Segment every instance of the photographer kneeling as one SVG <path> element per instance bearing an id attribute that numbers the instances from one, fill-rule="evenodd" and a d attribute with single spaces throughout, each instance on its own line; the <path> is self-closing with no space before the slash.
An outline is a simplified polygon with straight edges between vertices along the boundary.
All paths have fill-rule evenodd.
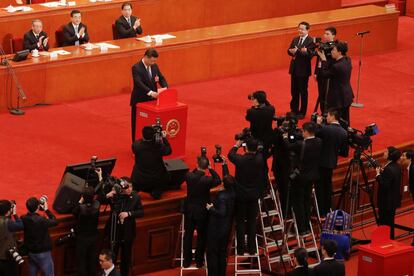
<path id="1" fill-rule="evenodd" d="M 138 140 L 133 143 L 132 148 L 135 158 L 135 162 L 131 177 L 134 188 L 138 191 L 149 192 L 154 199 L 160 199 L 163 192 L 169 188 L 168 186 L 170 182 L 170 176 L 163 161 L 163 157 L 171 154 L 172 150 L 164 132 L 162 132 L 162 136 L 156 139 L 156 135 L 161 135 L 150 126 L 145 126 L 142 131 L 143 139 Z"/>
<path id="2" fill-rule="evenodd" d="M 23 224 L 20 218 L 16 214 L 16 207 L 15 203 L 8 200 L 0 200 L 0 263 L 0 275 L 7 276 L 13 276 L 17 275 L 17 264 L 18 260 L 12 256 L 14 251 L 17 251 L 17 247 L 15 238 L 13 232 L 15 232 L 23 230 Z"/>

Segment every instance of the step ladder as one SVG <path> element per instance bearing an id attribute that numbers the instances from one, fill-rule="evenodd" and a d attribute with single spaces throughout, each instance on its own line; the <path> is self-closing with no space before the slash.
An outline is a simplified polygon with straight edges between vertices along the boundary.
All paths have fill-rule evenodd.
<path id="1" fill-rule="evenodd" d="M 256 244 L 256 254 L 254 255 L 249 255 L 248 253 L 244 253 L 244 255 L 238 255 L 237 248 L 237 239 L 235 234 L 233 238 L 234 240 L 234 249 L 235 253 L 234 260 L 234 269 L 235 275 L 257 274 L 261 276 L 262 275 L 260 259 L 259 250 L 258 252 L 257 234 L 255 238 Z M 245 239 L 246 241 L 247 236 L 246 234 Z"/>

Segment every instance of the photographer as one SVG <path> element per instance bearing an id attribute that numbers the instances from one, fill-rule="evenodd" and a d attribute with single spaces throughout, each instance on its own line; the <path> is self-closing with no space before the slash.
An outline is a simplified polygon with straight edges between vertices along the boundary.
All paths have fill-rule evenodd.
<path id="1" fill-rule="evenodd" d="M 187 173 L 186 177 L 187 189 L 187 195 L 185 213 L 185 226 L 184 243 L 183 247 L 184 251 L 184 267 L 188 267 L 191 265 L 192 257 L 192 243 L 194 230 L 197 229 L 197 247 L 195 255 L 196 264 L 198 268 L 203 267 L 204 263 L 204 256 L 206 245 L 207 233 L 208 213 L 206 206 L 210 201 L 210 190 L 222 183 L 218 174 L 210 167 L 208 159 L 204 156 L 199 156 L 197 159 L 197 168 L 192 171 Z M 206 175 L 207 168 L 211 176 Z"/>
<path id="2" fill-rule="evenodd" d="M 322 67 L 322 62 L 318 54 L 317 56 L 316 64 L 314 73 L 317 81 L 318 87 L 318 100 L 314 112 L 316 112 L 318 104 L 320 104 L 320 109 L 322 114 L 326 114 L 327 110 L 326 107 L 326 103 L 327 99 L 326 98 L 329 87 L 329 82 L 330 82 L 329 78 L 326 78 L 320 75 L 319 72 Z M 326 62 L 328 69 L 334 61 L 331 54 L 332 49 L 335 43 L 335 39 L 337 32 L 336 27 L 329 27 L 324 30 L 323 42 L 321 41 L 318 46 L 318 50 L 319 49 L 324 52 L 327 60 Z"/>
<path id="3" fill-rule="evenodd" d="M 258 152 L 258 141 L 254 139 L 247 139 L 246 144 L 247 152 L 243 155 L 236 153 L 242 144 L 242 140 L 237 141 L 235 146 L 231 149 L 228 155 L 228 159 L 234 164 L 236 169 L 235 176 L 237 184 L 235 188 L 236 192 L 236 205 L 235 209 L 237 236 L 237 252 L 239 255 L 243 255 L 245 251 L 245 241 L 246 227 L 247 229 L 248 251 L 251 256 L 257 254 L 256 249 L 256 243 L 255 239 L 256 235 L 256 218 L 258 211 L 258 199 L 263 193 L 266 183 L 268 183 L 267 172 L 265 164 L 265 160 L 262 153 Z"/>
<path id="4" fill-rule="evenodd" d="M 264 145 L 264 151 L 266 154 L 269 148 L 270 148 L 272 136 L 272 129 L 273 117 L 275 113 L 275 108 L 268 102 L 266 94 L 264 91 L 257 91 L 247 97 L 252 101 L 253 106 L 247 110 L 245 119 L 250 122 L 250 128 L 252 136 Z"/>
<path id="5" fill-rule="evenodd" d="M 43 196 L 39 199 L 32 197 L 26 201 L 26 206 L 28 211 L 27 215 L 23 216 L 22 219 L 24 227 L 24 243 L 28 250 L 29 262 L 29 276 L 37 276 L 39 271 L 40 271 L 43 276 L 54 276 L 54 265 L 51 253 L 52 243 L 49 233 L 49 228 L 56 226 L 58 223 L 55 216 L 48 208 L 47 197 Z M 38 210 L 43 210 L 48 218 L 39 215 Z"/>
<path id="6" fill-rule="evenodd" d="M 143 138 L 134 142 L 132 146 L 132 149 L 135 156 L 135 162 L 131 177 L 134 188 L 138 191 L 150 193 L 153 198 L 157 200 L 161 198 L 162 193 L 169 188 L 170 176 L 163 161 L 163 157 L 171 154 L 172 150 L 170 145 L 165 136 L 165 132 L 163 132 L 161 141 L 159 142 L 155 140 L 156 133 L 153 127 L 149 126 L 145 126 L 142 131 Z"/>
<path id="7" fill-rule="evenodd" d="M 332 49 L 331 54 L 334 61 L 332 64 L 329 63 L 323 50 L 317 52 L 320 58 L 322 65 L 318 74 L 324 78 L 330 79 L 328 93 L 326 97 L 326 108 L 329 109 L 335 108 L 339 111 L 340 117 L 350 125 L 350 118 L 349 109 L 354 97 L 350 81 L 352 70 L 352 63 L 350 58 L 346 56 L 348 49 L 348 44 L 345 42 L 337 41 Z"/>
<path id="8" fill-rule="evenodd" d="M 94 199 L 95 191 L 93 187 L 86 187 L 78 203 L 74 208 L 72 212 L 77 222 L 75 229 L 76 239 L 76 249 L 77 271 L 77 275 L 81 276 L 94 275 L 96 274 L 96 246 L 98 234 L 98 223 L 100 207 L 100 202 Z M 100 168 L 98 173 L 100 180 L 101 178 L 102 172 Z"/>
<path id="9" fill-rule="evenodd" d="M 327 114 L 326 119 L 326 124 L 322 124 L 324 118 L 320 116 L 316 119 L 319 126 L 316 136 L 322 139 L 322 147 L 319 168 L 320 177 L 315 187 L 320 214 L 323 218 L 330 211 L 332 202 L 332 179 L 333 171 L 337 165 L 338 155 L 345 157 L 347 157 L 349 148 L 348 145 L 348 136 L 347 132 L 339 123 L 339 112 L 336 110 L 330 109 Z"/>
<path id="10" fill-rule="evenodd" d="M 384 157 L 387 161 L 383 168 L 377 167 L 376 170 L 377 174 L 376 177 L 378 184 L 378 193 L 377 198 L 378 210 L 379 218 L 378 225 L 387 225 L 391 227 L 390 238 L 394 240 L 394 225 L 396 208 L 400 207 L 401 199 L 400 187 L 401 185 L 401 169 L 398 163 L 402 152 L 394 147 L 388 147 L 384 153 Z"/>
<path id="11" fill-rule="evenodd" d="M 15 259 L 11 255 L 10 249 L 16 249 L 16 241 L 13 232 L 15 232 L 23 230 L 23 224 L 20 218 L 16 214 L 16 204 L 8 200 L 0 200 L 0 275 L 7 276 L 13 276 L 17 275 L 17 263 Z"/>
<path id="12" fill-rule="evenodd" d="M 106 200 L 101 198 L 101 203 L 109 202 L 111 209 L 111 215 L 105 227 L 105 233 L 107 237 L 110 236 L 111 247 L 113 250 L 115 255 L 114 262 L 120 248 L 121 250 L 121 274 L 124 276 L 128 276 L 132 255 L 132 248 L 136 234 L 136 218 L 145 216 L 140 197 L 132 188 L 131 180 L 127 177 L 122 177 L 117 184 L 115 184 L 110 192 L 105 195 Z"/>

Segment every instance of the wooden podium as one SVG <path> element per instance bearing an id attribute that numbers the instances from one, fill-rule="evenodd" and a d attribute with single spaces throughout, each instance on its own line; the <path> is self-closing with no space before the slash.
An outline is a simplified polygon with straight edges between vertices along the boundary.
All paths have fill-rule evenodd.
<path id="1" fill-rule="evenodd" d="M 159 94 L 157 100 L 137 104 L 137 121 L 136 136 L 138 139 L 142 138 L 142 127 L 155 124 L 157 118 L 160 118 L 163 129 L 167 132 L 167 138 L 171 145 L 173 153 L 165 158 L 168 159 L 178 158 L 183 159 L 185 156 L 186 130 L 187 126 L 187 116 L 188 106 L 185 104 L 177 101 L 177 95 L 178 93 L 176 89 L 168 89 Z"/>

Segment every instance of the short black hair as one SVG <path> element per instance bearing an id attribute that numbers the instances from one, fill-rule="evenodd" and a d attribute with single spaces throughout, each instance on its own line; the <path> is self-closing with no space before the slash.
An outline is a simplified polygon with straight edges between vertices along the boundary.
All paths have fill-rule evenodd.
<path id="1" fill-rule="evenodd" d="M 398 149 L 392 146 L 391 146 L 387 148 L 388 154 L 388 160 L 395 162 L 399 160 L 402 155 L 401 151 Z"/>
<path id="2" fill-rule="evenodd" d="M 121 10 L 123 10 L 125 6 L 130 6 L 131 10 L 132 8 L 132 4 L 129 2 L 124 2 L 123 4 L 122 2 Z"/>
<path id="3" fill-rule="evenodd" d="M 334 116 L 335 119 L 338 120 L 340 119 L 340 115 L 338 110 L 336 109 L 332 109 L 334 108 L 328 110 L 328 114 L 331 114 L 329 115 Z"/>
<path id="4" fill-rule="evenodd" d="M 0 216 L 5 216 L 10 209 L 11 209 L 12 205 L 10 201 L 8 200 L 0 200 Z"/>
<path id="5" fill-rule="evenodd" d="M 209 162 L 207 158 L 203 156 L 198 156 L 197 159 L 197 166 L 202 169 L 204 170 L 208 168 L 209 164 Z"/>
<path id="6" fill-rule="evenodd" d="M 87 186 L 89 187 L 85 187 L 83 191 L 82 196 L 84 200 L 84 203 L 92 203 L 94 199 L 95 191 L 95 189 L 91 186 Z"/>
<path id="7" fill-rule="evenodd" d="M 159 55 L 157 51 L 155 50 L 157 49 L 151 48 L 150 48 L 146 50 L 144 55 L 148 58 L 158 58 Z"/>
<path id="8" fill-rule="evenodd" d="M 294 249 L 294 255 L 299 265 L 300 265 L 306 268 L 308 267 L 308 263 L 307 261 L 308 257 L 307 250 L 305 248 L 301 247 Z"/>
<path id="9" fill-rule="evenodd" d="M 311 134 L 315 134 L 316 130 L 316 128 L 317 128 L 315 123 L 313 122 L 306 122 L 302 125 L 302 129 L 305 131 L 306 131 Z"/>
<path id="10" fill-rule="evenodd" d="M 337 33 L 337 31 L 335 27 L 331 26 L 326 28 L 325 27 L 325 31 L 329 31 L 332 35 L 336 35 Z"/>
<path id="11" fill-rule="evenodd" d="M 115 256 L 113 252 L 109 249 L 103 249 L 101 250 L 99 255 L 101 255 L 105 256 L 105 258 L 108 262 L 109 260 L 113 262 L 116 260 L 114 260 Z"/>
<path id="12" fill-rule="evenodd" d="M 334 240 L 326 239 L 328 240 L 324 240 L 322 244 L 323 249 L 326 251 L 329 257 L 333 257 L 337 250 L 337 242 Z"/>
<path id="13" fill-rule="evenodd" d="M 405 150 L 406 157 L 411 160 L 414 160 L 414 150 L 407 150 L 406 152 Z"/>
<path id="14" fill-rule="evenodd" d="M 31 198 L 27 199 L 26 203 L 26 207 L 28 211 L 32 213 L 36 211 L 38 208 L 40 204 L 39 200 L 35 197 L 29 197 Z"/>
<path id="15" fill-rule="evenodd" d="M 265 91 L 259 90 L 260 91 L 256 91 L 252 93 L 252 97 L 257 100 L 259 104 L 268 103 L 266 93 Z"/>
<path id="16" fill-rule="evenodd" d="M 70 15 L 72 18 L 74 14 L 80 14 L 82 13 L 78 10 L 72 10 L 70 14 Z"/>
<path id="17" fill-rule="evenodd" d="M 145 140 L 153 140 L 154 138 L 155 133 L 154 129 L 150 126 L 145 126 L 142 130 L 142 135 Z"/>
<path id="18" fill-rule="evenodd" d="M 348 43 L 344 41 L 338 41 L 336 42 L 334 47 L 336 47 L 337 51 L 341 53 L 341 54 L 345 56 L 347 54 L 348 50 Z"/>
<path id="19" fill-rule="evenodd" d="M 256 139 L 252 138 L 246 140 L 246 145 L 247 149 L 249 152 L 253 152 L 257 151 L 258 147 L 258 141 Z"/>
<path id="20" fill-rule="evenodd" d="M 299 28 L 300 25 L 304 25 L 306 28 L 306 30 L 309 30 L 310 28 L 310 24 L 307 22 L 303 21 L 299 23 L 298 26 Z"/>

